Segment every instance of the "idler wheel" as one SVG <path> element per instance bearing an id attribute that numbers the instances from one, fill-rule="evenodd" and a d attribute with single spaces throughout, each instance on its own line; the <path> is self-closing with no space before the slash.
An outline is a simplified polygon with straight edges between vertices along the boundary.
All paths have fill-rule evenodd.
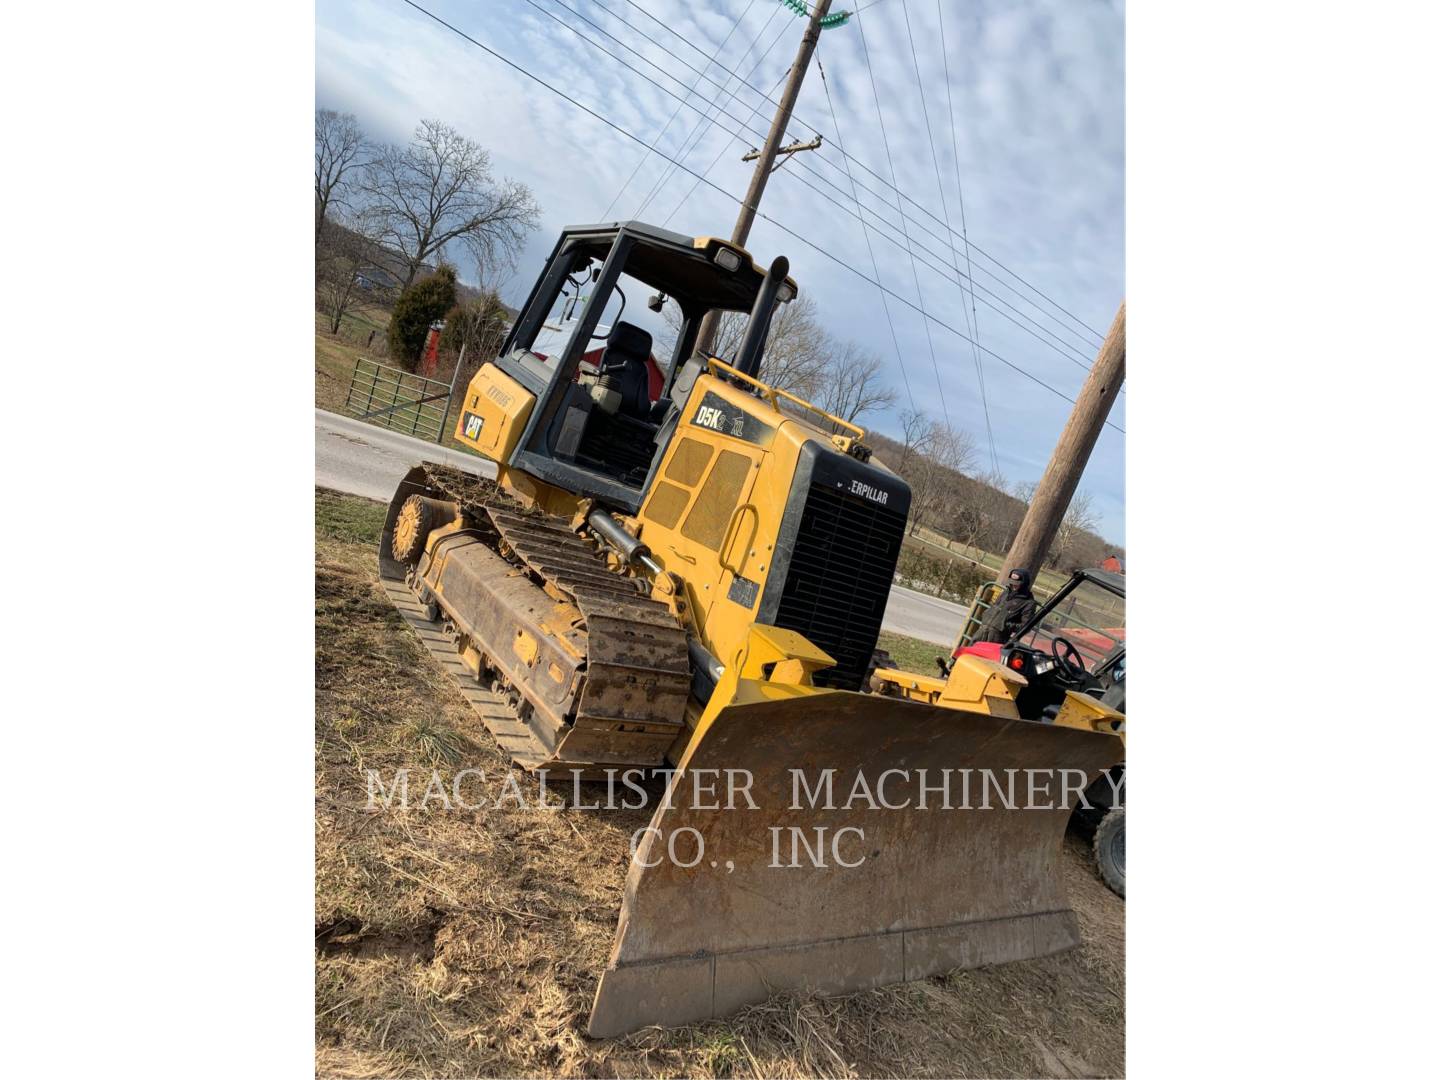
<path id="1" fill-rule="evenodd" d="M 395 558 L 402 563 L 414 564 L 424 551 L 426 541 L 431 531 L 453 521 L 457 513 L 455 504 L 415 494 L 408 497 L 401 507 L 395 523 L 392 542 L 392 551 Z"/>

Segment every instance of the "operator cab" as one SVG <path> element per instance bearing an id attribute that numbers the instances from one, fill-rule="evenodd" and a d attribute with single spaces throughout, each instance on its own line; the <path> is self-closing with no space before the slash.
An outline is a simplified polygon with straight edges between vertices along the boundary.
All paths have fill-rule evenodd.
<path id="1" fill-rule="evenodd" d="M 741 248 L 713 238 L 696 239 L 635 222 L 566 228 L 505 342 L 497 366 L 536 396 L 536 406 L 521 436 L 513 465 L 555 485 L 636 513 L 704 358 L 692 359 L 702 320 L 708 312 L 745 313 L 764 322 L 751 351 L 762 349 L 774 304 L 793 300 L 797 286 L 788 276 L 766 289 L 767 276 Z M 739 343 L 739 333 L 721 335 Z"/>
<path id="2" fill-rule="evenodd" d="M 1069 690 L 1090 694 L 1123 713 L 1125 696 L 1125 579 L 1121 575 L 1098 569 L 1083 569 L 1076 572 L 999 651 L 999 663 L 1026 677 L 1028 684 L 1017 696 L 1017 706 L 1023 717 L 1053 717 Z"/>

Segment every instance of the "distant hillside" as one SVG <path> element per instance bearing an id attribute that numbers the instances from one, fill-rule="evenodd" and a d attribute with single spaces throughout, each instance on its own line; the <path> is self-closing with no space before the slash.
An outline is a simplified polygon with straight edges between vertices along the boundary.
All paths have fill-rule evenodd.
<path id="1" fill-rule="evenodd" d="M 327 222 L 325 227 L 334 237 L 333 243 L 346 246 L 361 253 L 361 261 L 367 268 L 361 271 L 362 277 L 369 278 L 373 286 L 370 298 L 388 309 L 393 304 L 395 295 L 404 276 L 405 266 L 404 261 L 382 245 L 339 223 Z M 480 297 L 481 291 L 461 281 L 457 284 L 457 293 L 461 303 L 467 303 Z M 437 266 L 432 263 L 424 263 L 416 279 L 435 273 Z M 518 312 L 502 302 L 508 318 L 512 320 L 518 316 Z"/>
<path id="2" fill-rule="evenodd" d="M 866 435 L 876 461 L 905 478 L 911 485 L 914 502 L 911 517 L 912 531 L 923 526 L 961 543 L 1002 555 L 1009 550 L 1027 509 L 1027 503 L 1000 488 L 911 452 L 908 456 L 903 444 L 874 430 Z M 1123 560 L 1125 553 L 1092 531 L 1082 530 L 1057 538 L 1047 565 L 1066 573 L 1075 568 L 1098 566 L 1108 555 L 1117 555 Z"/>

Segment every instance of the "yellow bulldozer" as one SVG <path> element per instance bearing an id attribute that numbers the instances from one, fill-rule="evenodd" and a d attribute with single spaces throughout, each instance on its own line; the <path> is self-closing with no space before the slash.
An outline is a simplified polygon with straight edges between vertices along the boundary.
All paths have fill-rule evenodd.
<path id="1" fill-rule="evenodd" d="M 398 609 L 457 682 L 499 745 L 524 769 L 599 781 L 674 767 L 649 827 L 636 835 L 612 955 L 600 978 L 588 1026 L 594 1037 L 721 1016 L 783 989 L 831 994 L 1051 953 L 1079 943 L 1060 873 L 1060 842 L 1077 786 L 1043 809 L 1020 808 L 970 792 L 970 779 L 1070 774 L 1081 788 L 1122 756 L 1112 734 L 1025 722 L 990 699 L 1010 693 L 1010 676 L 996 664 L 976 665 L 969 709 L 898 700 L 864 692 L 911 502 L 907 484 L 870 460 L 862 429 L 764 381 L 762 360 L 773 313 L 798 294 L 783 256 L 762 270 L 739 246 L 629 222 L 565 228 L 496 357 L 478 369 L 459 403 L 455 438 L 496 463 L 495 479 L 426 463 L 411 468 L 390 503 L 379 550 L 380 578 Z M 702 322 L 713 311 L 738 328 L 727 357 L 696 353 Z M 674 337 L 665 363 L 653 359 L 656 338 Z"/>

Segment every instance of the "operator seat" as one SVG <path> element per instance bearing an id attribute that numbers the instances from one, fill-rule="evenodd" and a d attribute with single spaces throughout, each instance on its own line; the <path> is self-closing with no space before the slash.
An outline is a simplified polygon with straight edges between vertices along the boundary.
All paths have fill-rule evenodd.
<path id="1" fill-rule="evenodd" d="M 619 410 L 623 415 L 642 420 L 648 420 L 651 412 L 648 360 L 651 354 L 652 336 L 641 328 L 624 321 L 617 321 L 611 329 L 600 363 L 601 380 L 621 394 Z"/>

